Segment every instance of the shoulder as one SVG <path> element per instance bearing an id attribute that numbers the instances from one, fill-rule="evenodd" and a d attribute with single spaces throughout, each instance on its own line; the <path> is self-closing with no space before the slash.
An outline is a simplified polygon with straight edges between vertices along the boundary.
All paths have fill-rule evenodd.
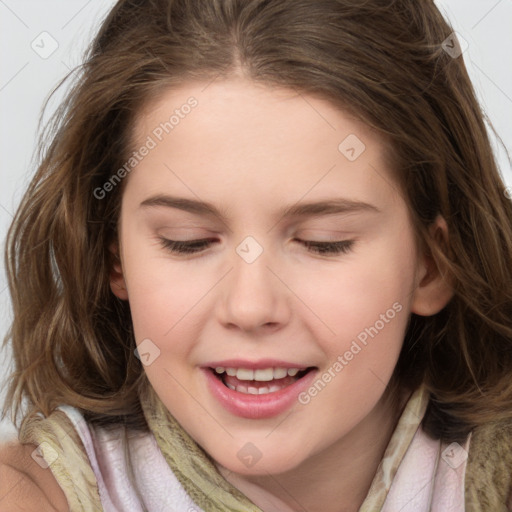
<path id="1" fill-rule="evenodd" d="M 32 444 L 22 444 L 17 441 L 0 444 L 0 512 L 12 512 L 24 510 L 38 510 L 42 512 L 68 512 L 69 508 L 65 495 L 49 468 L 37 463 L 37 446 Z"/>
<path id="2" fill-rule="evenodd" d="M 466 491 L 469 502 L 477 502 L 489 507 L 488 510 L 501 510 L 505 503 L 508 510 L 512 510 L 512 419 L 507 419 L 487 423 L 473 430 L 469 446 L 466 474 Z"/>
<path id="3" fill-rule="evenodd" d="M 86 504 L 92 509 L 102 510 L 98 487 L 97 476 L 93 469 L 86 446 L 94 457 L 94 445 L 88 425 L 79 411 L 69 406 L 53 410 L 48 416 L 36 413 L 27 414 L 20 425 L 17 441 L 23 445 L 24 456 L 21 460 L 32 466 L 40 478 L 47 478 L 55 488 L 55 480 L 59 488 L 59 496 L 64 495 L 67 501 L 67 507 L 62 510 L 82 510 Z M 37 461 L 41 463 L 41 468 L 37 469 Z M 47 493 L 53 499 L 54 493 Z M 36 448 L 37 452 L 31 457 Z"/>

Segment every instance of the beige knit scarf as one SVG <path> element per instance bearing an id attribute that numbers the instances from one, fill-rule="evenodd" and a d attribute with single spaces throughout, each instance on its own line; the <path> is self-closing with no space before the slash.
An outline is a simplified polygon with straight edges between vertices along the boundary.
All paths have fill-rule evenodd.
<path id="1" fill-rule="evenodd" d="M 211 458 L 187 433 L 168 411 L 149 385 L 141 397 L 141 402 L 147 422 L 165 459 L 181 484 L 196 504 L 205 512 L 263 512 L 254 504 L 219 473 Z M 18 437 L 21 443 L 36 444 L 44 460 L 48 461 L 51 470 L 65 494 L 72 512 L 89 512 L 102 510 L 95 476 L 80 438 L 64 411 L 56 410 L 47 418 L 34 416 L 22 424 Z M 465 483 L 466 512 L 509 512 L 512 508 L 512 420 L 489 423 L 473 431 L 467 464 Z M 393 454 L 398 442 L 400 450 L 407 449 L 407 439 L 402 443 L 403 436 L 410 436 L 414 426 L 410 421 L 411 415 L 421 415 L 429 399 L 422 387 L 413 394 L 402 415 L 385 454 L 399 461 L 402 454 Z M 377 492 L 370 493 L 358 512 L 379 512 L 386 497 L 387 486 L 373 485 Z M 380 465 L 373 484 L 380 484 L 379 472 L 383 470 Z"/>

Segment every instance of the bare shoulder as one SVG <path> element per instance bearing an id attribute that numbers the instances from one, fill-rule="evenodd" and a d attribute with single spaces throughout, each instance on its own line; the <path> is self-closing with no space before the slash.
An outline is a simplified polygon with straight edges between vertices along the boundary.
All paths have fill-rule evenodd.
<path id="1" fill-rule="evenodd" d="M 24 510 L 37 510 L 43 512 L 68 512 L 69 508 L 65 495 L 49 468 L 44 468 L 31 457 L 37 446 L 31 444 L 23 445 L 16 441 L 11 441 L 6 443 L 0 443 L 0 512 L 14 512 Z"/>

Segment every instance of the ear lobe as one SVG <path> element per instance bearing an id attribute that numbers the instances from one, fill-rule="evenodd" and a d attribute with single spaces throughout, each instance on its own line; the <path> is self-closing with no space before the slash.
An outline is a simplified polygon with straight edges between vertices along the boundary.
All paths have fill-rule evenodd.
<path id="1" fill-rule="evenodd" d="M 435 260 L 431 254 L 422 254 L 421 270 L 418 283 L 414 292 L 412 304 L 410 312 L 423 316 L 431 316 L 442 310 L 449 302 L 454 294 L 452 285 L 442 274 Z M 448 227 L 444 218 L 439 215 L 429 229 L 431 239 L 442 249 L 448 248 Z"/>
<path id="2" fill-rule="evenodd" d="M 113 242 L 109 247 L 111 255 L 110 282 L 110 287 L 113 294 L 122 300 L 128 300 L 128 293 L 125 281 L 121 262 L 119 254 L 119 246 L 117 242 Z"/>

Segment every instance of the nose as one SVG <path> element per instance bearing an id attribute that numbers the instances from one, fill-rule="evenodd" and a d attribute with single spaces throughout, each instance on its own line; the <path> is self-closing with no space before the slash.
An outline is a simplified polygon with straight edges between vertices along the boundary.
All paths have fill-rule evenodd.
<path id="1" fill-rule="evenodd" d="M 253 333 L 264 332 L 272 332 L 281 328 L 289 321 L 290 313 L 290 293 L 274 268 L 275 264 L 271 259 L 268 252 L 264 250 L 253 262 L 241 252 L 234 255 L 232 269 L 223 281 L 222 297 L 219 303 L 219 318 L 224 327 Z"/>

